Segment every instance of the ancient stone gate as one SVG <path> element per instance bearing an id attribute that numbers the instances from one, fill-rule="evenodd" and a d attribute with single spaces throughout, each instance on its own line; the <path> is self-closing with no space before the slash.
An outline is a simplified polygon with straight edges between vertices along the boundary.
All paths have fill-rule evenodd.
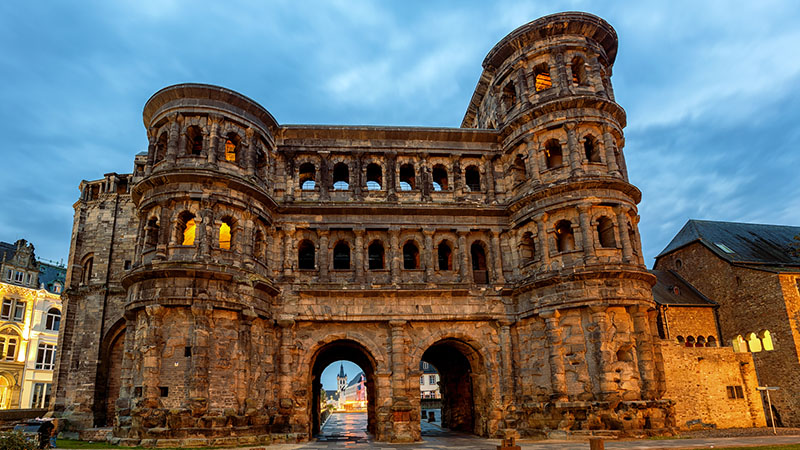
<path id="1" fill-rule="evenodd" d="M 310 438 L 319 426 L 319 377 L 327 363 L 347 358 L 365 369 L 369 399 L 369 429 L 378 440 L 403 442 L 420 439 L 419 362 L 432 363 L 441 374 L 444 424 L 452 428 L 494 438 L 510 430 L 524 435 L 597 430 L 644 432 L 671 426 L 670 402 L 662 399 L 663 375 L 654 341 L 652 277 L 644 268 L 637 229 L 639 192 L 628 180 L 623 156 L 625 113 L 615 102 L 610 78 L 617 47 L 616 32 L 602 19 L 585 13 L 562 13 L 535 20 L 513 31 L 490 51 L 461 128 L 425 128 L 280 125 L 261 105 L 231 90 L 208 85 L 182 84 L 159 90 L 145 105 L 144 122 L 149 138 L 148 152 L 135 156 L 134 172 L 81 183 L 81 199 L 76 202 L 55 408 L 73 429 L 113 424 L 115 439 L 127 444 L 189 445 L 240 444 Z"/>

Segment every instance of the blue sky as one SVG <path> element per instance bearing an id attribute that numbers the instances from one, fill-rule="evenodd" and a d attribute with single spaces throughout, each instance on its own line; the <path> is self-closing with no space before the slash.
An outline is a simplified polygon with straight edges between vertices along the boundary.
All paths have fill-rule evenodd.
<path id="1" fill-rule="evenodd" d="M 628 112 L 625 153 L 632 182 L 643 191 L 640 225 L 647 265 L 689 218 L 800 225 L 799 141 L 800 97 L 800 3 L 789 1 L 730 2 L 712 1 L 627 2 L 551 1 L 374 2 L 353 0 L 322 2 L 216 2 L 165 0 L 154 2 L 140 0 L 47 2 L 7 0 L 0 3 L 0 132 L 4 139 L 0 177 L 0 240 L 13 242 L 22 236 L 35 244 L 39 257 L 58 260 L 67 258 L 77 186 L 82 179 L 98 179 L 108 172 L 131 172 L 134 154 L 147 148 L 141 112 L 148 97 L 164 86 L 184 82 L 200 82 L 226 86 L 258 101 L 282 123 L 400 125 L 458 127 L 481 71 L 481 61 L 494 44 L 515 28 L 542 15 L 568 10 L 585 10 L 607 19 L 619 33 L 620 48 L 612 79 L 618 101 Z"/>

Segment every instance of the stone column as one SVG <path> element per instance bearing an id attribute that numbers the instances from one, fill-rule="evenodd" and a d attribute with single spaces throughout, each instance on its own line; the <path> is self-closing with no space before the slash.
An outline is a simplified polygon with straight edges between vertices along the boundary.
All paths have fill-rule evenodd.
<path id="1" fill-rule="evenodd" d="M 460 163 L 461 163 L 461 155 L 451 155 L 451 161 L 452 169 L 453 191 L 456 198 L 463 196 L 463 189 L 464 183 L 463 176 Z"/>
<path id="2" fill-rule="evenodd" d="M 562 351 L 562 335 L 559 320 L 560 314 L 557 310 L 541 312 L 540 315 L 545 321 L 546 329 L 546 335 L 549 351 L 549 362 L 551 378 L 551 399 L 554 401 L 565 401 L 568 399 L 567 394 L 565 367 Z"/>
<path id="3" fill-rule="evenodd" d="M 157 135 L 156 137 L 157 129 L 154 127 L 150 127 L 148 130 L 148 150 L 147 161 L 145 167 L 145 176 L 149 176 L 152 171 L 156 149 Z"/>
<path id="4" fill-rule="evenodd" d="M 328 200 L 330 197 L 329 193 L 330 171 L 328 158 L 330 157 L 329 152 L 319 152 L 320 158 L 320 166 L 317 181 L 321 200 Z"/>
<path id="5" fill-rule="evenodd" d="M 648 400 L 657 398 L 657 382 L 655 370 L 655 358 L 653 348 L 652 337 L 650 332 L 651 328 L 648 319 L 648 308 L 643 305 L 637 305 L 630 308 L 629 312 L 633 320 L 634 334 L 639 372 L 642 382 L 642 398 Z"/>
<path id="6" fill-rule="evenodd" d="M 565 95 L 569 93 L 571 89 L 572 83 L 567 74 L 566 65 L 564 61 L 564 47 L 560 46 L 554 49 L 555 71 L 555 75 L 553 78 L 554 84 L 558 84 L 556 85 L 559 95 Z"/>
<path id="7" fill-rule="evenodd" d="M 581 230 L 582 242 L 585 263 L 591 263 L 596 261 L 597 259 L 595 255 L 593 232 L 591 225 L 589 212 L 590 212 L 591 205 L 587 203 L 582 203 L 577 206 Z"/>
<path id="8" fill-rule="evenodd" d="M 497 284 L 504 284 L 505 280 L 503 272 L 502 255 L 499 236 L 500 236 L 500 231 L 494 229 L 490 231 L 491 235 L 491 239 L 492 269 L 492 277 Z"/>
<path id="9" fill-rule="evenodd" d="M 433 241 L 434 229 L 422 229 L 424 237 L 424 250 L 425 276 L 425 280 L 430 283 L 433 279 L 434 267 L 435 262 L 434 255 Z"/>
<path id="10" fill-rule="evenodd" d="M 490 204 L 495 202 L 495 191 L 494 168 L 494 162 L 490 156 L 484 156 L 483 158 L 486 175 L 486 203 Z"/>
<path id="11" fill-rule="evenodd" d="M 160 259 L 166 259 L 168 246 L 172 243 L 171 241 L 174 228 L 171 218 L 172 209 L 162 206 L 160 219 L 159 220 L 159 233 L 158 242 L 156 248 L 156 254 L 155 258 Z"/>
<path id="12" fill-rule="evenodd" d="M 391 228 L 389 231 L 390 237 L 390 242 L 389 255 L 390 261 L 390 275 L 392 284 L 396 284 L 400 282 L 399 277 L 401 253 L 399 247 L 399 229 L 395 228 Z"/>
<path id="13" fill-rule="evenodd" d="M 328 282 L 329 257 L 329 246 L 328 241 L 329 235 L 329 231 L 325 229 L 318 230 L 319 240 L 318 265 L 319 275 L 320 282 Z"/>
<path id="14" fill-rule="evenodd" d="M 615 212 L 617 215 L 617 224 L 619 231 L 620 239 L 622 246 L 622 250 L 623 262 L 628 263 L 635 263 L 632 252 L 632 248 L 628 232 L 628 228 L 627 212 L 620 206 L 614 208 Z"/>
<path id="15" fill-rule="evenodd" d="M 515 404 L 514 392 L 516 392 L 512 361 L 513 357 L 513 351 L 510 330 L 510 326 L 514 323 L 509 320 L 502 320 L 498 322 L 499 330 L 501 357 L 502 374 L 501 379 L 501 396 L 502 408 L 505 412 L 509 410 L 509 406 Z M 505 421 L 514 420 L 510 417 L 506 417 Z"/>
<path id="16" fill-rule="evenodd" d="M 160 391 L 159 387 L 160 381 L 162 337 L 161 335 L 163 316 L 166 310 L 163 306 L 156 304 L 145 306 L 145 310 L 146 320 L 143 329 L 139 331 L 142 333 L 142 340 L 144 344 L 141 348 L 143 356 L 142 365 L 142 374 L 143 396 L 146 408 L 157 408 L 159 404 Z"/>
<path id="17" fill-rule="evenodd" d="M 619 395 L 616 383 L 612 382 L 614 374 L 613 370 L 611 366 L 615 358 L 615 354 L 608 341 L 608 331 L 609 327 L 607 309 L 607 305 L 597 305 L 589 307 L 592 324 L 588 329 L 593 351 L 597 359 L 597 373 L 595 377 L 598 381 L 599 393 L 599 399 L 604 401 L 619 397 Z"/>
<path id="18" fill-rule="evenodd" d="M 354 175 L 355 175 L 351 185 L 352 186 L 354 195 L 357 200 L 363 200 L 362 191 L 364 174 L 363 173 L 363 166 L 362 162 L 363 154 L 357 154 L 354 162 L 355 164 Z"/>
<path id="19" fill-rule="evenodd" d="M 283 229 L 284 247 L 284 277 L 291 277 L 293 270 L 293 261 L 295 257 L 295 252 L 293 251 L 295 242 L 295 235 L 296 231 L 293 225 L 285 225 Z"/>
<path id="20" fill-rule="evenodd" d="M 539 144 L 537 140 L 531 135 L 524 137 L 524 141 L 527 149 L 526 168 L 529 178 L 532 181 L 533 185 L 537 185 L 541 184 L 540 164 L 538 148 Z"/>
<path id="21" fill-rule="evenodd" d="M 189 383 L 189 400 L 193 413 L 207 410 L 209 397 L 209 379 L 210 349 L 213 341 L 212 332 L 212 320 L 213 306 L 199 303 L 195 303 L 190 307 L 193 319 L 193 332 L 191 338 L 191 372 Z"/>
<path id="22" fill-rule="evenodd" d="M 365 230 L 362 228 L 357 228 L 354 230 L 355 238 L 355 243 L 353 251 L 353 259 L 355 267 L 355 279 L 356 283 L 360 284 L 364 282 L 364 274 L 365 270 L 364 257 L 365 250 L 364 241 Z"/>
<path id="23" fill-rule="evenodd" d="M 521 236 L 523 233 L 521 229 L 518 228 L 510 231 L 508 239 L 511 250 L 512 266 L 512 277 L 516 280 L 520 278 L 522 263 L 522 258 L 520 252 L 520 246 Z"/>
<path id="24" fill-rule="evenodd" d="M 179 141 L 179 134 L 183 143 L 182 148 L 185 148 L 185 137 L 181 131 L 183 120 L 182 115 L 177 114 L 173 114 L 169 116 L 170 128 L 166 155 L 166 159 L 172 163 L 175 163 L 177 157 Z"/>
<path id="25" fill-rule="evenodd" d="M 619 177 L 620 173 L 614 149 L 616 145 L 609 126 L 605 125 L 603 128 L 603 139 L 606 161 L 610 177 L 611 176 Z"/>
<path id="26" fill-rule="evenodd" d="M 471 271 L 469 265 L 469 249 L 467 248 L 466 237 L 467 231 L 458 231 L 458 246 L 460 259 L 458 257 L 459 265 L 459 278 L 462 283 L 467 283 L 471 282 Z"/>
<path id="27" fill-rule="evenodd" d="M 409 424 L 412 421 L 410 416 L 412 408 L 407 394 L 406 365 L 406 360 L 407 356 L 405 352 L 406 345 L 404 328 L 407 321 L 399 320 L 388 322 L 391 329 L 391 350 L 392 372 L 391 378 L 392 396 L 392 418 L 393 440 L 398 441 L 409 441 L 413 440 L 413 433 L 411 432 Z"/>
<path id="28" fill-rule="evenodd" d="M 396 201 L 396 180 L 397 176 L 396 169 L 396 162 L 397 152 L 390 152 L 387 154 L 386 171 L 386 181 L 387 199 L 390 201 Z"/>
<path id="29" fill-rule="evenodd" d="M 292 397 L 292 368 L 293 360 L 292 343 L 294 339 L 294 328 L 295 322 L 293 317 L 289 316 L 282 316 L 277 320 L 277 324 L 281 329 L 279 356 L 279 384 L 278 388 L 279 408 L 286 409 L 292 408 L 294 403 Z"/>
<path id="30" fill-rule="evenodd" d="M 584 172 L 582 166 L 583 157 L 575 131 L 577 123 L 571 120 L 564 125 L 567 135 L 567 144 L 569 155 L 569 161 L 571 169 L 571 176 L 575 176 L 582 175 Z"/>
<path id="31" fill-rule="evenodd" d="M 238 344 L 238 353 L 234 356 L 235 376 L 235 391 L 238 407 L 238 413 L 241 414 L 245 411 L 245 405 L 250 393 L 254 390 L 250 384 L 251 376 L 251 364 L 253 363 L 252 344 L 252 328 L 254 320 L 257 316 L 253 309 L 243 309 L 239 315 Z"/>
<path id="32" fill-rule="evenodd" d="M 212 115 L 209 120 L 210 124 L 209 146 L 207 150 L 207 162 L 214 167 L 217 163 L 217 156 L 219 144 L 219 140 L 218 133 L 221 117 L 217 115 Z"/>
<path id="33" fill-rule="evenodd" d="M 254 135 L 255 131 L 252 127 L 248 127 L 246 131 L 246 138 L 244 144 L 245 169 L 248 176 L 255 176 L 255 170 L 256 148 L 254 144 Z"/>
<path id="34" fill-rule="evenodd" d="M 533 219 L 537 225 L 538 252 L 541 256 L 540 258 L 542 266 L 549 269 L 550 261 L 550 255 L 547 235 L 546 224 L 548 217 L 549 216 L 545 213 L 537 215 Z"/>
<path id="35" fill-rule="evenodd" d="M 196 228 L 197 234 L 196 239 L 198 240 L 199 254 L 201 258 L 210 256 L 211 240 L 211 232 L 210 228 L 213 223 L 213 211 L 210 206 L 203 209 L 200 213 L 199 224 L 198 222 Z"/>

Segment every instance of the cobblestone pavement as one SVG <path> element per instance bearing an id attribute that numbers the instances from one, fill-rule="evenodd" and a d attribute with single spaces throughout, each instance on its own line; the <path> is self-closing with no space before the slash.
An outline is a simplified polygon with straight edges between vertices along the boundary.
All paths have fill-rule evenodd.
<path id="1" fill-rule="evenodd" d="M 409 444 L 394 444 L 373 442 L 366 432 L 366 413 L 337 413 L 329 418 L 316 442 L 292 445 L 284 444 L 267 447 L 267 449 L 286 450 L 359 449 L 368 449 L 387 450 L 391 449 L 422 450 L 456 449 L 463 450 L 495 450 L 500 441 L 495 439 L 486 439 L 466 434 L 453 432 L 423 421 L 422 426 L 423 441 Z M 735 447 L 747 447 L 769 445 L 800 444 L 800 435 L 794 436 L 762 436 L 718 437 L 685 439 L 605 441 L 605 448 L 609 450 L 695 449 Z M 569 440 L 524 440 L 516 442 L 525 450 L 589 450 L 589 441 Z"/>

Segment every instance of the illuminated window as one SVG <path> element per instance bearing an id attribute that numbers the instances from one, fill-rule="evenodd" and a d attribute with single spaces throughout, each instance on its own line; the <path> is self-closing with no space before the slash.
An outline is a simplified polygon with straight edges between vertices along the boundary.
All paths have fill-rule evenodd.
<path id="1" fill-rule="evenodd" d="M 231 249 L 232 239 L 232 234 L 233 222 L 230 217 L 224 217 L 221 222 L 219 229 L 219 248 L 228 250 Z"/>
<path id="2" fill-rule="evenodd" d="M 185 211 L 178 216 L 177 227 L 177 235 L 181 245 L 188 246 L 194 245 L 196 232 L 196 227 L 195 216 L 191 212 Z"/>
<path id="3" fill-rule="evenodd" d="M 546 165 L 547 169 L 550 169 L 562 166 L 563 162 L 563 155 L 561 146 L 559 142 L 555 139 L 551 139 L 545 143 L 545 147 Z"/>
<path id="4" fill-rule="evenodd" d="M 446 241 L 442 241 L 438 246 L 437 252 L 438 254 L 438 266 L 439 270 L 443 271 L 447 271 L 452 270 L 452 251 L 450 246 Z"/>
<path id="5" fill-rule="evenodd" d="M 40 370 L 53 370 L 55 366 L 56 345 L 40 343 L 38 347 L 36 360 L 35 369 Z"/>
<path id="6" fill-rule="evenodd" d="M 561 220 L 556 224 L 555 231 L 557 247 L 558 252 L 566 252 L 575 250 L 575 241 L 571 222 L 567 220 Z"/>
<path id="7" fill-rule="evenodd" d="M 58 309 L 52 308 L 48 310 L 46 317 L 45 324 L 46 329 L 52 331 L 58 331 L 60 327 L 61 313 Z"/>
<path id="8" fill-rule="evenodd" d="M 747 347 L 749 351 L 754 353 L 762 351 L 761 341 L 755 333 L 750 333 L 746 335 Z"/>
<path id="9" fill-rule="evenodd" d="M 366 185 L 368 191 L 378 190 L 382 190 L 382 171 L 381 166 L 375 163 L 372 163 L 367 166 L 366 172 L 367 176 L 367 181 Z"/>
<path id="10" fill-rule="evenodd" d="M 774 350 L 773 340 L 772 339 L 771 334 L 767 329 L 758 334 L 764 351 L 770 351 Z"/>
<path id="11" fill-rule="evenodd" d="M 384 269 L 384 247 L 380 241 L 374 241 L 369 245 L 368 250 L 368 262 L 370 270 L 380 270 Z"/>
<path id="12" fill-rule="evenodd" d="M 748 351 L 747 344 L 745 340 L 741 335 L 736 335 L 732 340 L 732 345 L 734 352 L 743 353 Z"/>
<path id="13" fill-rule="evenodd" d="M 0 333 L 0 351 L 2 351 L 0 358 L 7 361 L 15 361 L 17 354 L 17 349 L 20 337 L 18 333 L 13 328 L 4 328 Z"/>
<path id="14" fill-rule="evenodd" d="M 417 247 L 414 242 L 408 241 L 403 247 L 403 268 L 407 270 L 419 269 L 419 252 Z"/>
<path id="15" fill-rule="evenodd" d="M 552 82 L 549 70 L 548 64 L 541 64 L 534 69 L 535 90 L 538 92 L 548 89 L 552 87 Z"/>
<path id="16" fill-rule="evenodd" d="M 598 221 L 597 227 L 597 231 L 599 242 L 601 247 L 606 248 L 616 248 L 614 227 L 613 222 L 609 218 L 605 217 L 601 217 Z"/>
<path id="17" fill-rule="evenodd" d="M 225 157 L 226 161 L 235 162 L 236 160 L 236 154 L 237 146 L 231 139 L 227 139 L 225 143 Z"/>

